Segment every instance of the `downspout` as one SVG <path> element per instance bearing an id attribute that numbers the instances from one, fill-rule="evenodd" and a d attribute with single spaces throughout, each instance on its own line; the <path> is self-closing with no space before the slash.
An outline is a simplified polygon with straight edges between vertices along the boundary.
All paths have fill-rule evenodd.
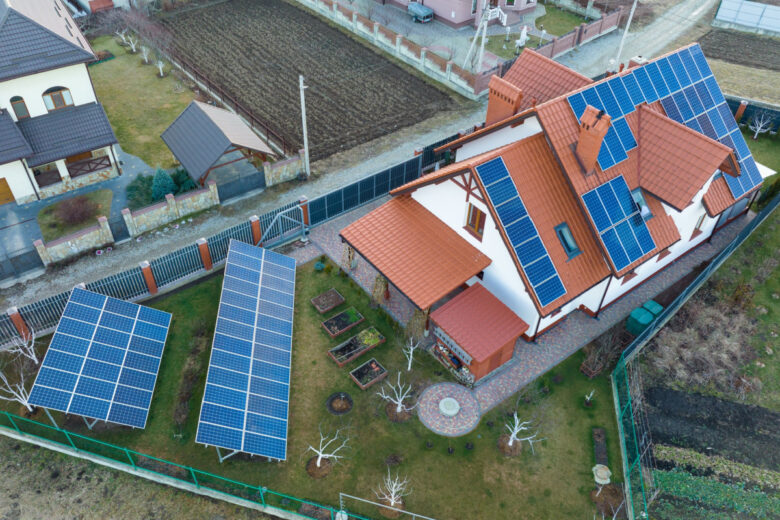
<path id="1" fill-rule="evenodd" d="M 121 176 L 122 174 L 122 170 L 119 162 L 114 150 L 114 145 L 109 145 L 109 148 L 111 152 L 111 154 L 114 159 L 114 164 L 117 169 L 119 175 Z"/>
<path id="2" fill-rule="evenodd" d="M 28 180 L 30 183 L 36 196 L 37 200 L 41 200 L 41 198 L 35 183 L 30 175 L 29 169 L 27 168 L 26 161 L 22 160 L 20 161 L 22 164 L 24 169 L 27 176 Z"/>
<path id="3" fill-rule="evenodd" d="M 611 275 L 607 285 L 607 286 L 603 294 L 600 302 L 594 317 L 594 319 L 598 319 L 599 314 L 601 309 L 602 309 L 605 298 L 611 285 L 611 281 L 617 277 Z"/>

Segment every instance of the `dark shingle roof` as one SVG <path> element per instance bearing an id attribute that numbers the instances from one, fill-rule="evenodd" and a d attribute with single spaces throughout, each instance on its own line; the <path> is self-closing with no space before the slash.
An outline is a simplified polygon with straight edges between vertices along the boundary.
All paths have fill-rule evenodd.
<path id="1" fill-rule="evenodd" d="M 31 156 L 33 152 L 29 144 L 24 138 L 10 115 L 7 111 L 0 111 L 0 164 L 4 164 Z"/>
<path id="2" fill-rule="evenodd" d="M 118 143 L 102 106 L 98 102 L 60 109 L 42 116 L 20 120 L 17 124 L 25 138 L 31 145 L 34 155 L 26 160 L 30 168 L 80 153 Z"/>
<path id="3" fill-rule="evenodd" d="M 43 5 L 40 0 L 25 0 L 25 3 L 6 5 L 7 0 L 0 0 L 0 74 L 0 80 L 8 79 L 63 66 L 86 62 L 93 60 L 94 55 L 65 8 L 51 1 Z"/>

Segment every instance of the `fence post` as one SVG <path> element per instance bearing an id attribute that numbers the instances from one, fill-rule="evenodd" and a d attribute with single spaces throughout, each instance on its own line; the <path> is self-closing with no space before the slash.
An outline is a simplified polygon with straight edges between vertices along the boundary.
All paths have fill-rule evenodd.
<path id="1" fill-rule="evenodd" d="M 219 205 L 220 201 L 216 181 L 212 179 L 207 182 L 207 183 L 214 205 Z"/>
<path id="2" fill-rule="evenodd" d="M 25 434 L 19 428 L 9 412 L 5 411 L 4 412 L 11 424 L 18 433 L 23 434 Z"/>
<path id="3" fill-rule="evenodd" d="M 133 237 L 137 235 L 137 230 L 131 210 L 129 208 L 125 208 L 121 210 L 122 216 L 129 233 Z"/>
<path id="4" fill-rule="evenodd" d="M 195 473 L 192 467 L 189 467 L 191 475 L 194 481 L 197 488 L 200 488 L 199 482 L 196 477 Z"/>
<path id="5" fill-rule="evenodd" d="M 135 464 L 134 460 L 130 454 L 129 450 L 126 448 L 124 448 L 124 450 L 129 459 L 132 466 L 134 470 L 137 470 L 136 464 Z"/>
<path id="6" fill-rule="evenodd" d="M 173 194 L 170 193 L 165 195 L 165 199 L 167 206 L 169 218 L 174 219 L 178 218 L 179 214 L 176 200 Z"/>
<path id="7" fill-rule="evenodd" d="M 736 122 L 739 123 L 743 116 L 748 105 L 748 101 L 746 100 L 741 100 L 734 117 L 735 117 Z"/>
<path id="8" fill-rule="evenodd" d="M 42 240 L 38 239 L 33 242 L 33 244 L 37 251 L 44 265 L 47 266 L 53 262 L 52 258 L 45 245 Z"/>
<path id="9" fill-rule="evenodd" d="M 60 430 L 65 434 L 65 435 L 72 448 L 76 451 L 79 451 L 75 444 L 71 438 L 67 430 L 63 429 Z"/>
<path id="10" fill-rule="evenodd" d="M 260 241 L 262 237 L 262 231 L 258 215 L 252 215 L 249 219 L 251 227 L 252 237 L 254 245 L 261 246 Z"/>
<path id="11" fill-rule="evenodd" d="M 32 336 L 29 329 L 23 318 L 19 312 L 17 307 L 13 306 L 15 307 L 10 307 L 7 311 L 7 313 L 17 331 L 21 337 L 26 340 Z"/>
<path id="12" fill-rule="evenodd" d="M 448 81 L 452 81 L 452 74 L 453 62 L 454 61 L 450 60 L 446 62 L 446 78 Z"/>
<path id="13" fill-rule="evenodd" d="M 158 288 L 152 271 L 150 265 L 149 261 L 142 261 L 139 265 L 142 271 L 143 276 L 147 287 L 150 294 L 153 295 L 158 292 Z"/>
<path id="14" fill-rule="evenodd" d="M 205 271 L 210 271 L 213 265 L 211 256 L 208 247 L 207 240 L 204 238 L 199 238 L 196 242 Z"/>
<path id="15" fill-rule="evenodd" d="M 426 57 L 428 49 L 427 47 L 422 47 L 420 51 L 420 66 L 421 70 L 425 71 L 425 65 Z"/>
<path id="16" fill-rule="evenodd" d="M 302 210 L 303 216 L 303 222 L 305 228 L 310 225 L 309 209 L 307 197 L 303 196 L 299 199 L 299 204 Z"/>
<path id="17" fill-rule="evenodd" d="M 401 44 L 403 37 L 400 35 L 396 35 L 395 42 L 395 56 L 399 56 L 401 52 Z"/>

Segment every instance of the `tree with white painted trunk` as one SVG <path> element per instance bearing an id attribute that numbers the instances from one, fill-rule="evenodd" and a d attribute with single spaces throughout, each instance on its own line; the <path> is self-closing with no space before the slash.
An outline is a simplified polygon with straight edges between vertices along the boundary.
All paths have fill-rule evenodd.
<path id="1" fill-rule="evenodd" d="M 136 54 L 139 40 L 136 36 L 131 35 L 127 37 L 127 45 L 129 45 L 132 54 Z"/>
<path id="2" fill-rule="evenodd" d="M 771 116 L 767 111 L 763 111 L 756 112 L 748 128 L 754 133 L 752 139 L 757 140 L 758 136 L 769 131 L 773 121 Z"/>
<path id="3" fill-rule="evenodd" d="M 409 337 L 407 344 L 403 348 L 403 353 L 407 360 L 407 372 L 411 370 L 415 351 L 419 348 L 421 342 L 415 342 L 413 337 Z"/>
<path id="4" fill-rule="evenodd" d="M 30 412 L 34 411 L 29 402 L 29 392 L 27 389 L 27 382 L 32 373 L 32 367 L 35 367 L 24 357 L 10 358 L 6 355 L 6 361 L 0 368 L 0 400 L 12 402 L 17 402 L 23 405 Z M 13 377 L 14 382 L 9 378 Z"/>
<path id="5" fill-rule="evenodd" d="M 343 434 L 341 429 L 337 430 L 334 435 L 325 435 L 321 427 L 319 431 L 320 437 L 319 443 L 317 448 L 311 445 L 309 446 L 307 451 L 313 451 L 317 457 L 316 462 L 316 466 L 320 468 L 324 459 L 325 460 L 333 462 L 344 457 L 343 451 L 348 449 L 349 437 Z"/>
<path id="6" fill-rule="evenodd" d="M 127 34 L 128 30 L 129 29 L 125 28 L 120 30 L 116 30 L 114 34 L 119 38 L 122 45 L 129 45 Z"/>
<path id="7" fill-rule="evenodd" d="M 412 490 L 408 478 L 401 478 L 397 473 L 395 477 L 392 476 L 389 467 L 387 474 L 374 492 L 378 499 L 391 507 L 399 508 L 399 506 L 403 506 L 403 498 L 411 494 Z"/>
<path id="8" fill-rule="evenodd" d="M 532 421 L 520 421 L 517 412 L 514 412 L 513 416 L 513 420 L 505 425 L 509 433 L 508 446 L 512 447 L 516 441 L 521 443 L 528 441 L 531 450 L 534 454 L 534 450 L 533 446 L 535 442 L 540 442 L 545 439 L 537 439 L 538 431 L 531 434 L 529 434 L 532 427 Z"/>
<path id="9" fill-rule="evenodd" d="M 142 58 L 145 64 L 150 64 L 150 50 L 147 46 L 143 45 L 142 44 L 141 49 Z"/>
<path id="10" fill-rule="evenodd" d="M 397 414 L 410 411 L 416 407 L 416 404 L 412 406 L 406 406 L 405 401 L 411 396 L 413 388 L 411 384 L 406 385 L 401 382 L 401 374 L 399 371 L 396 384 L 389 383 L 382 387 L 382 388 L 377 394 L 384 400 L 395 405 L 395 410 Z"/>
<path id="11" fill-rule="evenodd" d="M 6 353 L 15 357 L 18 356 L 22 356 L 32 361 L 36 366 L 39 362 L 39 361 L 36 351 L 36 334 L 34 330 L 30 329 L 28 334 L 24 336 L 15 336 L 12 338 L 10 346 L 5 351 Z"/>
<path id="12" fill-rule="evenodd" d="M 164 62 L 161 60 L 157 60 L 156 65 L 158 69 L 159 75 L 160 78 L 164 77 Z"/>

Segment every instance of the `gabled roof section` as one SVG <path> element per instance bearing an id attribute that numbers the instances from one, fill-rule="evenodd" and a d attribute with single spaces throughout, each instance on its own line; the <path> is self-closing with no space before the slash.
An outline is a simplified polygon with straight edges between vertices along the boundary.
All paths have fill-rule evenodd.
<path id="1" fill-rule="evenodd" d="M 339 235 L 359 253 L 420 309 L 428 309 L 435 303 L 486 268 L 492 261 L 419 203 L 406 194 L 394 198 L 348 226 Z"/>
<path id="2" fill-rule="evenodd" d="M 269 155 L 275 154 L 243 121 L 239 116 L 229 111 L 203 103 L 193 101 L 160 136 L 186 170 L 196 179 L 203 176 L 231 146 L 251 149 Z"/>
<path id="3" fill-rule="evenodd" d="M 512 66 L 503 77 L 503 79 L 519 88 L 523 95 L 519 109 L 524 110 L 529 108 L 536 104 L 541 104 L 552 99 L 593 83 L 591 79 L 530 49 L 524 49 Z"/>
<path id="4" fill-rule="evenodd" d="M 639 185 L 644 189 L 676 209 L 680 212 L 691 203 L 693 198 L 719 167 L 733 153 L 730 148 L 649 108 L 643 106 L 638 109 L 639 132 Z"/>
<path id="5" fill-rule="evenodd" d="M 703 197 L 702 202 L 709 216 L 714 217 L 718 215 L 731 206 L 737 201 L 733 196 L 729 188 L 723 175 L 726 174 L 722 174 L 713 180 Z M 757 187 L 743 195 L 740 199 L 751 196 L 758 188 Z"/>
<path id="6" fill-rule="evenodd" d="M 26 141 L 30 143 L 33 153 L 27 160 L 28 166 L 32 167 L 118 143 L 102 106 L 96 102 L 87 104 L 63 108 L 38 117 L 22 119 L 17 124 Z"/>
<path id="7" fill-rule="evenodd" d="M 96 59 L 93 51 L 73 20 L 67 7 L 59 0 L 0 0 L 0 77 L 0 81 L 73 64 L 88 62 Z"/>
<path id="8" fill-rule="evenodd" d="M 33 153 L 29 144 L 21 133 L 10 115 L 7 111 L 0 110 L 0 165 L 8 163 L 24 158 L 30 157 Z"/>

